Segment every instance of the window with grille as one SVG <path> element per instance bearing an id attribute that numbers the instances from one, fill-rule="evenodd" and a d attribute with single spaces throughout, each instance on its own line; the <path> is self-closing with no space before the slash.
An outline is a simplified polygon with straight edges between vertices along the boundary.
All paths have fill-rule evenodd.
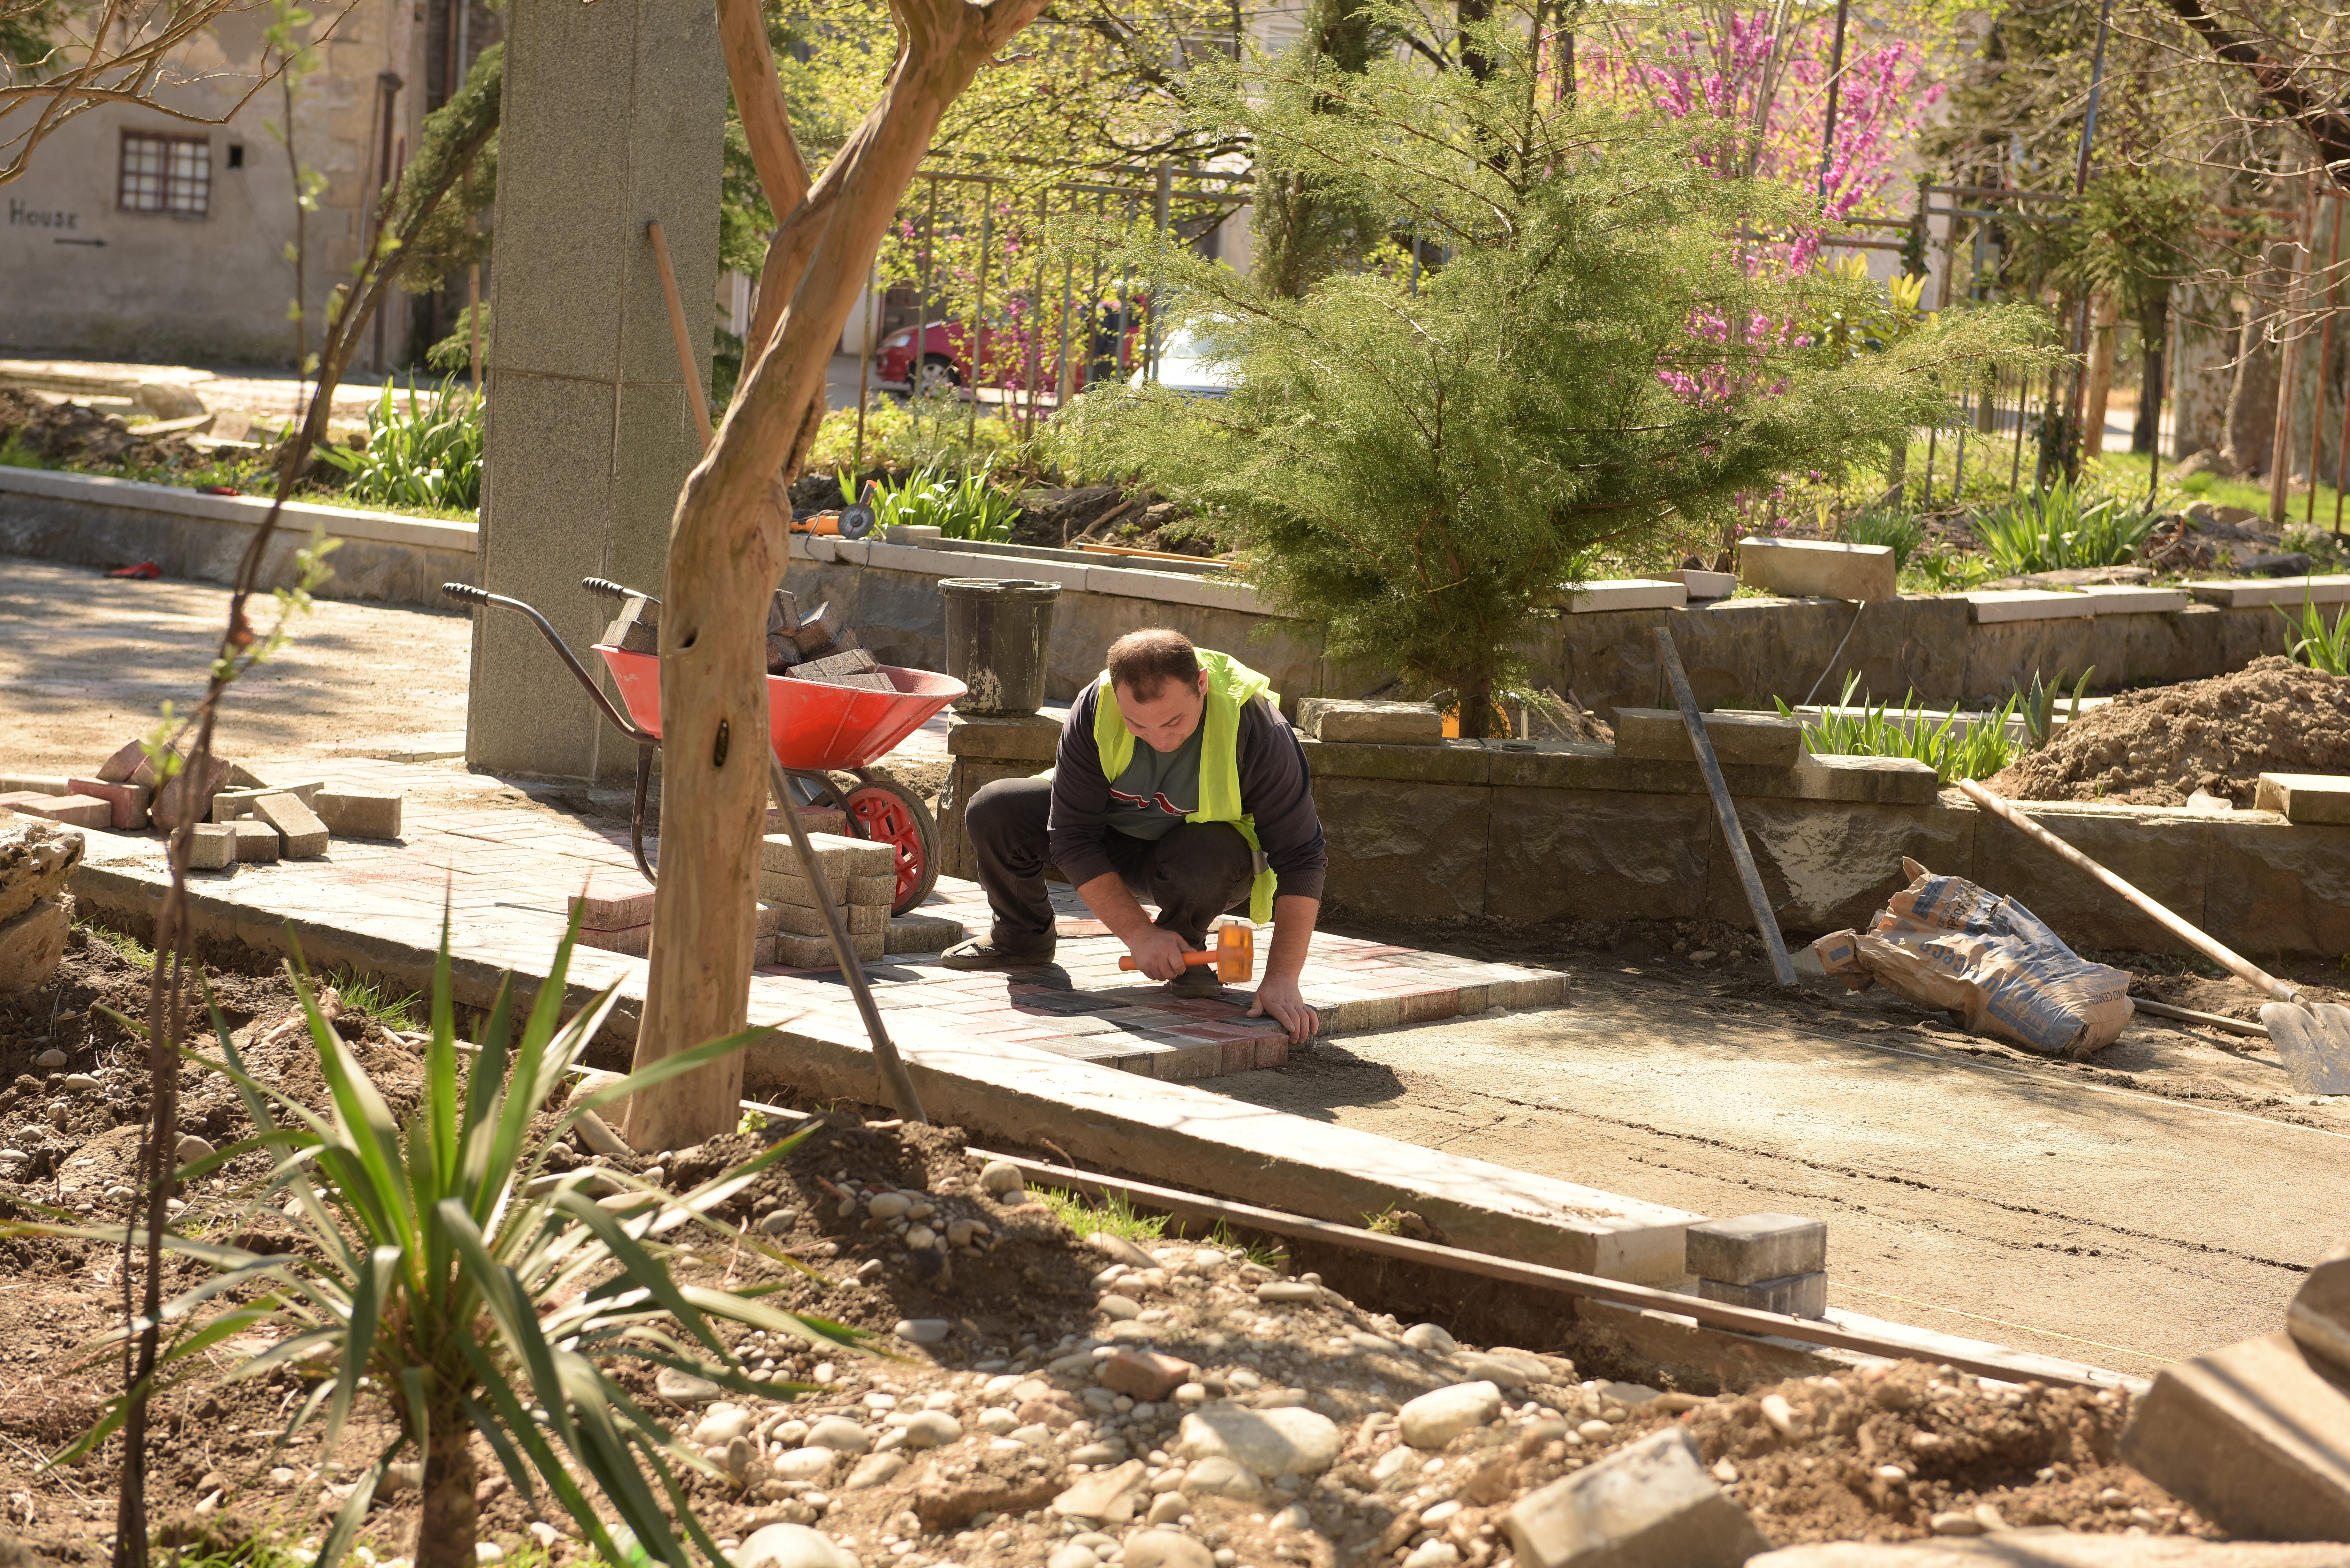
<path id="1" fill-rule="evenodd" d="M 127 131 L 122 134 L 119 185 L 119 205 L 124 211 L 200 217 L 207 213 L 211 169 L 209 139 Z"/>

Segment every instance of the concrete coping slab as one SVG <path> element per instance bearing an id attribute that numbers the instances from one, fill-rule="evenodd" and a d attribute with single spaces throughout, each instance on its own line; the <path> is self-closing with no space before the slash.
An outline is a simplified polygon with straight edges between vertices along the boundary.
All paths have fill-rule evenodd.
<path id="1" fill-rule="evenodd" d="M 2328 604 L 2350 601 L 2350 573 L 2257 579 L 2189 582 L 2184 588 L 2197 599 L 2228 607 L 2274 606 L 2288 607 L 2304 602 Z"/>
<path id="2" fill-rule="evenodd" d="M 1627 578 L 1590 580 L 1562 591 L 1557 602 L 1571 615 L 1606 611 L 1682 607 L 1690 599 L 1689 585 L 1679 579 Z"/>
<path id="3" fill-rule="evenodd" d="M 2257 776 L 2254 807 L 2259 811 L 2282 813 L 2289 822 L 2299 824 L 2350 824 L 2350 777 L 2303 774 L 2263 773 Z"/>
<path id="4" fill-rule="evenodd" d="M 259 528 L 273 504 L 265 497 L 210 495 L 177 487 L 84 473 L 0 466 L 0 493 L 19 493 Z M 478 552 L 479 526 L 460 521 L 415 518 L 383 513 L 288 502 L 279 520 L 279 529 L 299 537 L 321 528 L 331 536 L 473 554 Z"/>

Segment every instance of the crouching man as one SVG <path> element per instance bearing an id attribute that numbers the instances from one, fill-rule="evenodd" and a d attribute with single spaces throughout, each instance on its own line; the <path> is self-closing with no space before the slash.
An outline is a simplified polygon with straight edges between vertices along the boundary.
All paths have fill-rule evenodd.
<path id="1" fill-rule="evenodd" d="M 1109 648 L 1106 672 L 1070 708 L 1052 772 L 1035 778 L 1001 780 L 978 790 L 966 807 L 966 825 L 993 917 L 991 935 L 950 948 L 943 961 L 960 971 L 1047 964 L 1055 951 L 1054 917 L 1043 872 L 1048 860 L 1066 877 L 1092 912 L 1125 944 L 1141 971 L 1187 998 L 1219 994 L 1213 966 L 1185 966 L 1218 917 L 1237 908 L 1275 928 L 1249 1015 L 1274 1017 L 1297 1043 L 1315 1033 L 1318 1016 L 1302 999 L 1297 983 L 1318 912 L 1327 858 L 1302 747 L 1267 696 L 1269 680 L 1225 654 L 1197 649 L 1179 632 L 1158 628 L 1128 634 Z M 1143 911 L 1139 898 L 1159 907 L 1155 922 Z"/>

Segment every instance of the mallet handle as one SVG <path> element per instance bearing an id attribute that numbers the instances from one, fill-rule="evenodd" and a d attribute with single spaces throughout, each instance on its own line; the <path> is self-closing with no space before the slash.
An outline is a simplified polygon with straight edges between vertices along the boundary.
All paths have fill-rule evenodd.
<path id="1" fill-rule="evenodd" d="M 1213 950 L 1186 952 L 1183 956 L 1183 961 L 1187 966 L 1212 963 L 1218 962 L 1219 954 Z M 1129 954 L 1121 956 L 1118 961 L 1118 968 L 1122 971 L 1133 971 L 1139 967 L 1134 958 Z"/>

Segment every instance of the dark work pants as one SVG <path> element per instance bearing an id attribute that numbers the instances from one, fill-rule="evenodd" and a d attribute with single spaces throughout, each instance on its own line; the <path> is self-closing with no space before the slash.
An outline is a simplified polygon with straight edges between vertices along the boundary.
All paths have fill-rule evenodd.
<path id="1" fill-rule="evenodd" d="M 1155 842 L 1108 830 L 1104 840 L 1114 867 L 1133 895 L 1159 907 L 1156 923 L 1197 950 L 1213 919 L 1248 900 L 1254 877 L 1253 856 L 1239 831 L 1228 825 L 1183 823 Z M 994 914 L 993 939 L 998 947 L 1014 951 L 1030 950 L 1052 942 L 1055 919 L 1043 872 L 1048 858 L 1047 828 L 1053 784 L 1048 778 L 1017 778 L 992 782 L 974 794 L 966 810 L 966 825 L 977 861 L 978 877 Z"/>

